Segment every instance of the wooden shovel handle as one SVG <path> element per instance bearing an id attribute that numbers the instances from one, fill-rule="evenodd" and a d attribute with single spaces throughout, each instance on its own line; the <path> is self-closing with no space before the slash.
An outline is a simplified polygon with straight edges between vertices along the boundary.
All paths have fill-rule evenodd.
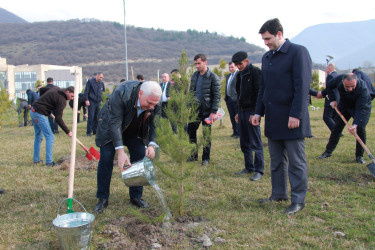
<path id="1" fill-rule="evenodd" d="M 88 149 L 82 144 L 78 138 L 76 138 L 77 143 L 86 151 L 88 151 Z"/>
<path id="2" fill-rule="evenodd" d="M 368 148 L 367 147 L 363 142 L 356 132 L 353 133 L 355 134 L 353 134 L 357 140 L 369 156 L 372 155 Z M 350 125 L 342 114 L 338 109 L 339 108 L 335 107 L 336 112 L 338 113 L 341 118 L 350 129 L 351 126 Z"/>

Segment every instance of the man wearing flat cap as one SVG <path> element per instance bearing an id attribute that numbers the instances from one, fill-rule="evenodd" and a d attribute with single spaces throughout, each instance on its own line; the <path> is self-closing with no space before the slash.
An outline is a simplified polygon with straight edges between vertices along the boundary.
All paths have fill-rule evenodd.
<path id="1" fill-rule="evenodd" d="M 235 117 L 236 121 L 239 125 L 240 137 L 240 146 L 244 155 L 245 167 L 242 171 L 235 173 L 238 174 L 242 174 L 256 172 L 250 179 L 252 181 L 256 181 L 262 178 L 264 171 L 264 158 L 260 127 L 251 125 L 251 119 L 254 114 L 259 88 L 261 70 L 251 64 L 250 65 L 247 53 L 243 51 L 239 51 L 233 55 L 232 60 L 238 69 L 239 71 L 236 77 L 236 88 L 239 110 Z"/>

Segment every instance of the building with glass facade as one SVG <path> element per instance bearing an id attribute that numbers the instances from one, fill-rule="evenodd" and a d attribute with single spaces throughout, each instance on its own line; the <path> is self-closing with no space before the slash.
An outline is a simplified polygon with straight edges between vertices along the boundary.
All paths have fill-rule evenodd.
<path id="1" fill-rule="evenodd" d="M 0 89 L 6 89 L 9 94 L 10 100 L 14 100 L 16 98 L 22 98 L 27 99 L 26 91 L 29 89 L 35 90 L 37 84 L 46 85 L 47 78 L 52 77 L 55 85 L 64 88 L 71 86 L 75 86 L 80 93 L 82 89 L 82 68 L 77 66 L 70 66 L 46 65 L 42 64 L 36 65 L 20 65 L 16 66 L 7 64 L 6 59 L 0 57 Z"/>

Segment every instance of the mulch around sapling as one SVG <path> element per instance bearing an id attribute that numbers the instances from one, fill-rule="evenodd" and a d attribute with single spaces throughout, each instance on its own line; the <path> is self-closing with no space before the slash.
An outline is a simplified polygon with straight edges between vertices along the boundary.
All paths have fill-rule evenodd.
<path id="1" fill-rule="evenodd" d="M 124 216 L 117 219 L 107 221 L 107 226 L 101 233 L 102 239 L 98 242 L 94 243 L 98 249 L 172 249 L 201 248 L 207 243 L 202 240 L 203 234 L 206 238 L 210 238 L 214 239 L 209 246 L 214 245 L 225 244 L 225 240 L 219 237 L 220 235 L 225 233 L 225 231 L 205 226 L 208 222 L 204 217 L 179 217 L 170 222 L 162 222 L 154 223 L 142 222 L 137 218 L 130 216 Z"/>

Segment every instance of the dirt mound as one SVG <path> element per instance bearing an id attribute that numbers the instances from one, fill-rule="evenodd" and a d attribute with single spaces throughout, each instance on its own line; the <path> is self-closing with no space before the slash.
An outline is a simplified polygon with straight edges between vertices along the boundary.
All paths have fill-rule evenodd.
<path id="1" fill-rule="evenodd" d="M 94 160 L 91 161 L 86 158 L 86 155 L 77 155 L 76 158 L 75 170 L 96 170 L 97 168 L 98 162 Z M 57 162 L 57 164 L 61 171 L 62 170 L 69 170 L 70 162 L 70 155 L 68 155 L 60 158 Z"/>
<path id="2" fill-rule="evenodd" d="M 178 217 L 172 222 L 149 223 L 140 221 L 138 218 L 125 216 L 108 222 L 109 224 L 104 231 L 100 232 L 105 238 L 104 242 L 97 243 L 97 248 L 102 249 L 182 249 L 202 247 L 205 243 L 202 241 L 200 236 L 202 235 L 208 238 L 216 237 L 214 243 L 215 244 L 224 244 L 216 241 L 218 235 L 224 233 L 225 231 L 214 228 L 210 228 L 205 225 L 207 221 L 201 217 Z"/>

